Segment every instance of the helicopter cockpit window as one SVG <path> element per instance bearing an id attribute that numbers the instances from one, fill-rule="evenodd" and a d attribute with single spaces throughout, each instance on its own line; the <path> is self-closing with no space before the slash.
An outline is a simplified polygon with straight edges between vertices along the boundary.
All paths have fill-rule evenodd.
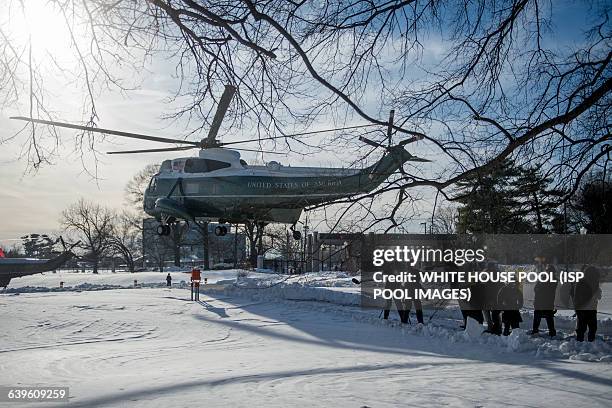
<path id="1" fill-rule="evenodd" d="M 160 172 L 169 172 L 173 169 L 172 168 L 171 160 L 167 160 L 163 161 L 160 167 Z"/>
<path id="2" fill-rule="evenodd" d="M 149 183 L 148 190 L 150 193 L 155 192 L 157 185 L 157 180 L 154 176 L 153 179 L 152 177 Z"/>
<path id="3" fill-rule="evenodd" d="M 185 164 L 184 171 L 187 173 L 202 173 L 209 172 L 226 168 L 231 166 L 229 163 L 215 160 L 207 159 L 188 159 Z"/>
<path id="4" fill-rule="evenodd" d="M 248 165 L 246 161 L 242 159 L 240 159 L 240 164 L 245 168 L 247 168 Z"/>

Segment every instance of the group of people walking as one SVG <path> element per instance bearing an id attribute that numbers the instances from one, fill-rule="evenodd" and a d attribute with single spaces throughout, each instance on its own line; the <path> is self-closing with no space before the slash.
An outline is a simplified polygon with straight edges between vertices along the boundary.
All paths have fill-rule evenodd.
<path id="1" fill-rule="evenodd" d="M 481 324 L 487 323 L 485 333 L 508 336 L 515 329 L 519 328 L 523 320 L 520 311 L 523 307 L 523 292 L 519 283 L 479 283 L 470 286 L 472 296 L 470 302 L 460 300 L 459 304 L 463 318 L 463 327 L 465 328 L 470 317 Z M 574 283 L 563 292 L 570 299 L 562 299 L 561 304 L 574 306 L 576 320 L 576 341 L 585 341 L 594 341 L 597 330 L 597 307 L 601 294 L 600 281 L 601 277 L 599 269 L 593 266 L 583 266 L 584 277 L 578 282 Z M 558 288 L 558 271 L 553 264 L 541 263 L 541 269 L 557 277 L 557 279 L 549 281 L 539 281 L 534 285 L 533 314 L 533 321 L 530 334 L 539 336 L 541 321 L 545 320 L 549 336 L 554 337 L 558 334 L 555 327 L 556 299 Z M 402 323 L 410 323 L 410 310 L 415 306 L 417 323 L 424 323 L 421 300 L 396 300 L 395 305 Z M 399 284 L 387 282 L 385 289 L 407 289 L 411 292 L 422 287 L 419 282 Z M 388 320 L 393 303 L 387 300 L 383 310 L 383 318 Z M 489 272 L 497 272 L 497 264 L 488 263 L 484 269 Z M 393 274 L 394 267 L 390 265 L 385 272 Z"/>

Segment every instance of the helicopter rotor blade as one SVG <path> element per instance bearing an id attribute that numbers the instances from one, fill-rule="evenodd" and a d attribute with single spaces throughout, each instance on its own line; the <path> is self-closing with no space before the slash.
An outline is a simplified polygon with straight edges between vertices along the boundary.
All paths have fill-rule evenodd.
<path id="1" fill-rule="evenodd" d="M 386 149 L 387 149 L 387 147 L 377 142 L 371 140 L 360 135 L 359 140 L 371 146 L 379 148 L 377 147 L 380 147 Z"/>
<path id="2" fill-rule="evenodd" d="M 105 152 L 108 154 L 128 154 L 149 153 L 162 152 L 183 151 L 198 148 L 198 146 L 185 146 L 181 147 L 166 148 L 148 149 L 135 150 L 125 151 L 117 151 Z"/>
<path id="3" fill-rule="evenodd" d="M 216 110 L 207 138 L 202 141 L 202 145 L 214 145 L 217 134 L 234 95 L 236 91 L 236 87 L 232 85 L 225 85 L 225 89 L 222 95 Z"/>
<path id="4" fill-rule="evenodd" d="M 414 137 L 404 140 L 398 143 L 399 146 L 404 146 L 411 143 L 424 139 L 423 138 L 422 136 L 414 136 Z"/>
<path id="5" fill-rule="evenodd" d="M 101 128 L 92 127 L 60 122 L 32 118 L 18 116 L 9 118 L 13 119 L 42 124 L 73 129 L 87 131 L 112 135 L 136 139 L 153 141 L 166 143 L 179 144 L 188 144 L 196 147 L 200 147 L 200 142 L 166 138 L 141 134 L 134 133 Z"/>
<path id="6" fill-rule="evenodd" d="M 281 152 L 268 151 L 262 150 L 252 149 L 236 148 L 232 148 L 232 150 L 244 151 L 262 153 L 274 154 L 283 155 L 287 155 L 287 153 Z"/>
<path id="7" fill-rule="evenodd" d="M 189 150 L 197 148 L 197 146 L 186 146 L 184 147 L 165 148 L 151 149 L 134 150 L 126 151 L 115 151 L 107 152 L 107 154 L 131 154 L 148 153 L 163 152 L 182 151 Z M 261 150 L 236 148 L 231 150 L 236 150 L 261 153 L 278 154 L 285 155 L 288 153 Z"/>
<path id="8" fill-rule="evenodd" d="M 220 146 L 236 144 L 254 142 L 259 142 L 267 140 L 272 140 L 276 139 L 289 138 L 299 136 L 309 135 L 323 133 L 346 130 L 361 128 L 375 126 L 381 126 L 377 124 L 366 124 L 364 125 L 359 125 L 347 127 L 336 128 L 305 132 L 301 133 L 290 134 L 263 138 L 247 140 L 232 141 L 219 143 Z"/>
<path id="9" fill-rule="evenodd" d="M 416 156 L 412 156 L 408 161 L 419 162 L 433 162 L 433 161 L 428 159 L 422 158 Z"/>
<path id="10" fill-rule="evenodd" d="M 379 143 L 366 138 L 360 135 L 359 140 L 367 144 L 376 148 L 379 147 L 391 152 L 391 148 L 383 145 Z M 420 136 L 416 136 L 399 143 L 398 146 L 404 147 L 404 145 L 423 139 Z M 406 161 L 420 162 L 432 162 L 432 160 L 427 159 L 419 157 L 413 155 Z"/>

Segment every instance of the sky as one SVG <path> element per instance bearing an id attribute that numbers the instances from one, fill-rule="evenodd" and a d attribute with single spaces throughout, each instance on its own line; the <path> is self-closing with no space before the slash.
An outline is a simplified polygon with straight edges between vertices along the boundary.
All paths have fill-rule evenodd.
<path id="1" fill-rule="evenodd" d="M 30 171 L 21 153 L 26 140 L 23 136 L 0 143 L 0 212 L 4 215 L 0 233 L 0 245 L 8 246 L 22 235 L 35 232 L 40 233 L 56 232 L 62 210 L 82 197 L 113 208 L 120 208 L 125 205 L 124 186 L 134 174 L 150 163 L 159 163 L 170 156 L 166 153 L 155 153 L 143 155 L 107 156 L 100 154 L 97 162 L 90 156 L 83 162 L 71 147 L 75 132 L 60 128 L 59 133 L 62 145 L 52 165 L 46 165 L 34 172 Z M 140 84 L 139 88 L 126 94 L 111 89 L 103 92 L 97 99 L 98 127 L 169 137 L 180 137 L 185 131 L 182 123 L 171 123 L 160 118 L 173 107 L 166 102 L 177 83 L 170 77 L 174 67 L 172 62 L 159 58 L 153 60 L 135 81 Z M 24 22 L 8 19 L 6 10 L 0 13 L 0 27 L 10 29 L 19 36 L 29 32 L 34 45 L 33 52 L 35 58 L 45 60 L 47 51 L 60 60 L 69 60 L 71 52 L 60 16 L 45 7 L 45 0 L 29 0 L 26 5 L 34 5 Z M 78 122 L 82 118 L 79 102 L 85 89 L 67 86 L 64 80 L 57 78 L 52 84 L 50 97 L 46 102 L 64 122 Z M 329 152 L 306 157 L 291 155 L 287 157 L 265 156 L 264 161 L 275 160 L 295 165 L 347 166 L 353 158 Z M 8 118 L 14 115 L 28 116 L 27 102 L 4 107 L 0 113 L 0 140 L 10 139 L 24 124 Z M 159 146 L 128 139 L 108 138 L 97 146 L 99 152 Z M 563 7 L 559 23 L 567 27 L 572 27 L 583 6 L 579 3 L 570 3 L 568 7 Z M 248 129 L 228 129 L 222 127 L 220 134 L 224 141 L 248 137 Z M 436 39 L 424 40 L 424 57 L 430 52 L 440 56 L 444 46 Z M 425 157 L 433 152 L 420 144 L 416 153 Z M 249 163 L 262 158 L 246 151 L 243 156 Z M 413 231 L 423 230 L 418 218 L 410 225 Z M 314 128 L 331 127 L 324 119 L 315 124 Z M 570 30 L 561 30 L 568 41 L 575 37 Z M 82 169 L 94 170 L 97 164 L 97 179 Z M 369 95 L 372 100 L 377 100 L 376 95 Z M 203 135 L 194 135 L 193 140 Z"/>
<path id="2" fill-rule="evenodd" d="M 0 232 L 0 245 L 9 246 L 22 235 L 33 233 L 57 233 L 62 210 L 82 197 L 112 208 L 125 207 L 124 187 L 133 175 L 150 163 L 158 163 L 170 157 L 167 153 L 105 156 L 100 154 L 97 163 L 90 154 L 83 163 L 80 155 L 72 150 L 72 143 L 76 132 L 61 127 L 58 131 L 62 145 L 52 165 L 44 165 L 34 172 L 29 168 L 22 153 L 28 139 L 23 135 L 0 144 L 0 210 L 5 216 Z M 140 77 L 133 78 L 139 89 L 125 93 L 112 89 L 105 90 L 97 99 L 98 127 L 169 137 L 181 137 L 185 131 L 182 122 L 174 123 L 162 120 L 162 116 L 178 106 L 166 103 L 177 83 L 172 77 L 174 64 L 161 58 L 154 58 Z M 26 3 L 28 15 L 22 23 L 4 16 L 0 22 L 18 36 L 23 34 L 22 27 L 30 32 L 33 43 L 33 56 L 42 63 L 41 74 L 46 75 L 47 85 L 52 89 L 45 104 L 56 113 L 55 117 L 64 122 L 80 122 L 82 116 L 80 103 L 86 90 L 67 86 L 65 78 L 54 78 L 44 69 L 46 63 L 50 70 L 52 65 L 47 53 L 65 64 L 73 63 L 68 32 L 64 31 L 62 17 L 47 8 L 44 0 L 33 0 Z M 338 156 L 332 152 L 324 152 L 308 157 L 294 154 L 288 156 L 262 155 L 243 151 L 242 156 L 248 162 L 275 160 L 295 166 L 347 167 L 354 158 Z M 0 140 L 9 139 L 21 129 L 24 123 L 8 118 L 17 115 L 28 116 L 28 103 L 25 99 L 21 104 L 4 107 L 0 113 Z M 107 137 L 106 141 L 97 145 L 98 152 L 166 146 L 127 139 Z M 248 129 L 230 129 L 222 127 L 220 133 L 222 140 L 252 138 Z M 317 130 L 334 126 L 324 120 L 314 125 Z M 171 157 L 188 156 L 192 153 L 182 153 Z M 190 138 L 197 140 L 204 135 L 194 135 Z M 97 173 L 96 178 L 86 171 Z"/>

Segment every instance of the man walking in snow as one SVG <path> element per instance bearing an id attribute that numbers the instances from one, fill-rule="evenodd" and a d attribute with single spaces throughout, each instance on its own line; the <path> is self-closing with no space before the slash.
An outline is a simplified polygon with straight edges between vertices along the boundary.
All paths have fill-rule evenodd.
<path id="1" fill-rule="evenodd" d="M 578 282 L 574 286 L 572 293 L 572 297 L 576 313 L 576 341 L 583 341 L 588 327 L 588 341 L 594 341 L 597 329 L 597 310 L 598 302 L 602 295 L 600 285 L 600 272 L 595 266 L 588 266 L 584 271 L 584 277 Z"/>
<path id="2" fill-rule="evenodd" d="M 171 287 L 171 284 L 172 278 L 170 274 L 171 273 L 168 273 L 166 278 L 167 286 L 167 287 Z"/>
<path id="3" fill-rule="evenodd" d="M 414 305 L 416 314 L 417 322 L 423 324 L 424 324 L 422 305 L 421 299 L 407 299 L 404 303 L 404 317 L 406 321 L 409 321 L 409 317 L 411 308 L 414 303 Z M 409 272 L 413 273 L 416 278 L 416 282 L 409 282 L 405 284 L 405 288 L 409 290 L 409 293 L 414 294 L 418 290 L 423 289 L 419 278 L 419 274 L 417 269 L 413 268 L 409 268 Z"/>
<path id="4" fill-rule="evenodd" d="M 487 330 L 484 332 L 501 336 L 502 332 L 501 312 L 498 307 L 497 302 L 497 297 L 499 292 L 503 286 L 503 284 L 496 282 L 486 282 L 488 283 L 481 284 L 483 293 L 482 296 L 483 306 L 486 308 L 483 310 L 484 318 L 487 323 Z M 496 262 L 488 262 L 483 271 L 495 273 L 496 275 L 499 271 Z"/>
<path id="5" fill-rule="evenodd" d="M 504 336 L 508 336 L 511 332 L 512 329 L 519 328 L 522 321 L 520 310 L 523 305 L 523 294 L 516 282 L 506 284 L 502 287 L 498 295 L 498 302 L 502 308 L 502 321 L 504 325 L 503 334 Z"/>
<path id="6" fill-rule="evenodd" d="M 408 323 L 408 313 L 404 310 L 405 308 L 404 303 L 400 299 L 396 298 L 395 303 L 400 319 L 401 323 Z M 394 275 L 399 272 L 399 265 L 395 263 L 387 262 L 383 266 L 383 274 L 387 276 Z M 396 289 L 402 289 L 403 285 L 400 283 L 395 281 L 391 282 L 388 279 L 385 284 L 385 289 L 395 290 Z M 383 310 L 383 319 L 387 320 L 389 317 L 392 304 L 392 300 L 386 300 L 385 306 Z"/>
<path id="7" fill-rule="evenodd" d="M 534 309 L 532 334 L 538 334 L 540 323 L 542 318 L 546 319 L 549 335 L 553 338 L 556 334 L 554 321 L 555 307 L 555 298 L 557 286 L 556 278 L 554 282 L 548 282 L 538 281 L 534 287 Z M 556 276 L 557 272 L 555 267 L 551 264 L 546 265 L 546 272 L 552 273 Z"/>

